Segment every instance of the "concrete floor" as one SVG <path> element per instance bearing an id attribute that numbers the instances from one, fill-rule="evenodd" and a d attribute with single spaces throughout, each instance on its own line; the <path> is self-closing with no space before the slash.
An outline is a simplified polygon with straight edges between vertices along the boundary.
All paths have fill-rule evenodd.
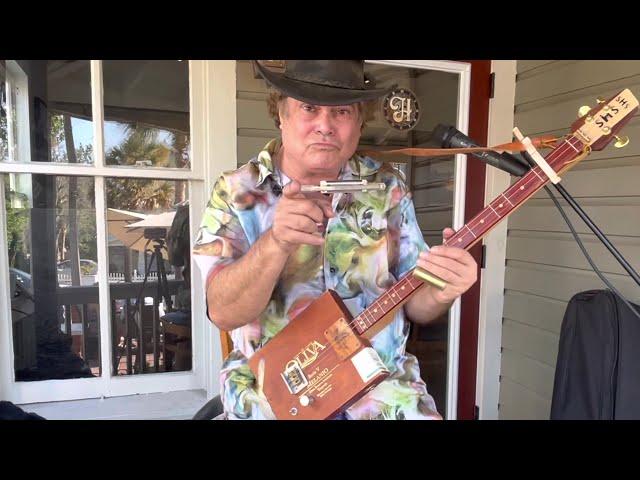
<path id="1" fill-rule="evenodd" d="M 146 394 L 99 399 L 92 399 L 19 405 L 25 412 L 33 412 L 47 419 L 60 420 L 189 420 L 207 401 L 205 390 L 190 390 L 177 392 Z"/>

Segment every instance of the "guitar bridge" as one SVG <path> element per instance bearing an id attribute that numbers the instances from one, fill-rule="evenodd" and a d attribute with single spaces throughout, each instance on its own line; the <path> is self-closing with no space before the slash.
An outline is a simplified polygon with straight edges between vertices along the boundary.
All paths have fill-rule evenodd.
<path id="1" fill-rule="evenodd" d="M 281 375 L 291 394 L 296 394 L 306 387 L 308 385 L 308 381 L 305 376 L 303 371 L 297 361 L 291 361 L 287 366 L 285 370 Z"/>

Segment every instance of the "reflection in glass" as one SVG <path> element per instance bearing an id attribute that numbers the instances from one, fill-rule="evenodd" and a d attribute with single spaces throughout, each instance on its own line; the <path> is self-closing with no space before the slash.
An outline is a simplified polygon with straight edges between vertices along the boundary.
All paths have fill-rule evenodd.
<path id="1" fill-rule="evenodd" d="M 0 162 L 11 161 L 15 154 L 15 129 L 10 128 L 15 116 L 15 108 L 13 107 L 14 99 L 14 90 L 9 86 L 7 81 L 6 60 L 0 60 Z"/>
<path id="2" fill-rule="evenodd" d="M 376 118 L 368 123 L 362 134 L 360 147 L 368 150 L 412 147 L 434 147 L 428 143 L 433 130 L 437 124 L 457 125 L 458 74 L 437 71 L 377 64 L 365 64 L 366 75 L 380 88 L 395 86 L 413 91 L 418 101 L 421 114 L 415 127 L 410 130 L 396 130 L 389 125 L 382 114 L 382 100 L 376 111 Z M 394 163 L 406 175 L 406 179 L 412 193 L 418 221 L 427 244 L 432 246 L 442 243 L 442 230 L 453 224 L 454 185 L 455 165 L 453 156 L 422 158 L 397 155 L 383 158 Z M 444 415 L 446 411 L 448 336 L 448 312 L 431 324 L 422 326 L 412 323 L 406 350 L 417 357 L 421 373 L 440 413 Z"/>
<path id="3" fill-rule="evenodd" d="M 124 61 L 110 61 L 103 61 L 105 161 L 107 165 L 117 165 L 180 168 L 190 168 L 189 145 L 190 138 L 189 103 L 189 66 L 187 61 L 166 60 Z"/>
<path id="4" fill-rule="evenodd" d="M 93 178 L 69 177 L 10 173 L 3 175 L 9 264 L 15 375 L 16 381 L 30 381 L 101 376 L 100 356 L 96 234 Z"/>
<path id="5" fill-rule="evenodd" d="M 93 134 L 90 77 L 90 60 L 6 60 L 0 62 L 0 76 L 4 75 L 3 92 L 0 96 L 2 107 L 0 111 L 0 161 L 25 162 L 43 162 L 93 164 Z"/>
<path id="6" fill-rule="evenodd" d="M 188 182 L 144 179 L 108 178 L 106 182 L 109 271 L 112 316 L 113 346 L 112 370 L 114 375 L 122 375 L 191 370 L 191 323 L 189 259 L 190 251 L 188 189 Z"/>

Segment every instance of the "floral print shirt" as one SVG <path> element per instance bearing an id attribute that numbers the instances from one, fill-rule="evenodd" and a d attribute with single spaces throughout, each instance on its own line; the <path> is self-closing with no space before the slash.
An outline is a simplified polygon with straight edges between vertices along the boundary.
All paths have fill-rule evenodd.
<path id="1" fill-rule="evenodd" d="M 376 191 L 334 194 L 331 199 L 335 216 L 327 220 L 324 246 L 300 245 L 289 258 L 268 304 L 260 316 L 253 321 L 232 331 L 233 350 L 225 360 L 220 375 L 221 396 L 226 417 L 230 419 L 273 419 L 270 407 L 255 390 L 255 379 L 247 363 L 248 358 L 272 338 L 310 303 L 328 289 L 335 290 L 355 317 L 415 266 L 419 252 L 428 249 L 420 231 L 411 197 L 401 173 L 389 165 L 371 158 L 354 155 L 346 164 L 339 177 L 344 180 L 365 179 L 371 182 L 385 182 L 385 191 Z M 239 259 L 271 227 L 275 208 L 280 198 L 282 173 L 273 167 L 272 157 L 280 145 L 280 139 L 274 139 L 254 158 L 236 170 L 223 173 L 216 182 L 196 238 L 193 256 L 201 272 L 204 284 L 221 269 Z M 417 357 L 404 351 L 410 326 L 401 307 L 392 321 L 371 340 L 373 347 L 391 373 L 389 377 L 346 410 L 341 417 L 348 419 L 441 419 L 421 377 Z"/>

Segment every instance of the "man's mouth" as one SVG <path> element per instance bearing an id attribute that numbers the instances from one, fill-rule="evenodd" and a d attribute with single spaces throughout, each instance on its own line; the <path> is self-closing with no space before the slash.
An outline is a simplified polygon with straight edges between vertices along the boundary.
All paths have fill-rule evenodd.
<path id="1" fill-rule="evenodd" d="M 327 143 L 318 142 L 311 144 L 311 146 L 323 149 L 339 149 L 339 147 L 333 144 Z"/>

